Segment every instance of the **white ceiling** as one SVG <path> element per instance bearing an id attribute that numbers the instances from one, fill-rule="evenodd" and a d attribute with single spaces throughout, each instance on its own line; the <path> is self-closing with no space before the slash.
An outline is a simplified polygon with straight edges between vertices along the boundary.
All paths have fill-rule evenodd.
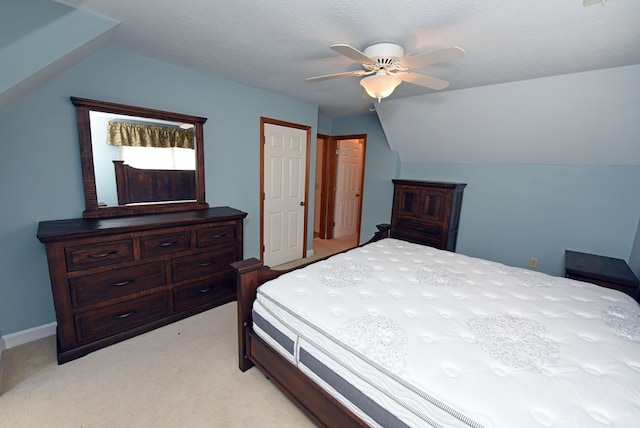
<path id="1" fill-rule="evenodd" d="M 216 0 L 58 0 L 58 2 L 120 21 L 112 40 L 113 46 L 141 55 L 282 94 L 319 105 L 319 114 L 329 116 L 341 116 L 368 112 L 371 99 L 363 99 L 357 76 L 312 83 L 304 82 L 305 77 L 356 70 L 361 66 L 329 49 L 331 44 L 344 43 L 361 50 L 374 43 L 389 42 L 400 44 L 409 55 L 451 46 L 460 46 L 467 52 L 465 58 L 416 70 L 452 82 L 446 91 L 640 63 L 640 2 L 636 0 L 610 0 L 605 3 L 584 7 L 583 0 L 406 0 L 395 2 L 384 0 L 324 0 L 320 1 L 262 0 L 237 0 L 233 2 Z M 398 98 L 435 92 L 404 82 L 391 97 Z"/>

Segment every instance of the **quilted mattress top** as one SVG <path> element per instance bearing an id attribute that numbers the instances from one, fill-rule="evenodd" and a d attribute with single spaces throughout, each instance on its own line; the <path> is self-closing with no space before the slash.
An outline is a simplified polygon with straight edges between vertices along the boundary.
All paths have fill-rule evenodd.
<path id="1" fill-rule="evenodd" d="M 400 385 L 443 406 L 462 417 L 467 425 L 481 427 L 640 427 L 640 306 L 626 294 L 587 283 L 553 276 L 393 239 L 384 239 L 284 275 L 261 286 L 258 291 L 259 297 L 275 303 L 280 308 L 387 375 Z"/>

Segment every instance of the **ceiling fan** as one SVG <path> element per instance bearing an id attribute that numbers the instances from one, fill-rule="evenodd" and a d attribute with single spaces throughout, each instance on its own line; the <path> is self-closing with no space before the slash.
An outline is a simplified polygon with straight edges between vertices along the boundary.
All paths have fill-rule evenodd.
<path id="1" fill-rule="evenodd" d="M 368 47 L 362 52 L 352 46 L 344 44 L 335 44 L 329 47 L 335 51 L 362 64 L 363 69 L 352 71 L 312 77 L 305 79 L 308 83 L 331 79 L 355 76 L 367 76 L 360 81 L 367 94 L 379 102 L 383 98 L 388 97 L 402 81 L 435 90 L 445 89 L 449 85 L 447 81 L 411 71 L 411 69 L 461 58 L 465 56 L 465 51 L 458 47 L 452 47 L 405 57 L 403 48 L 397 44 L 389 43 L 379 43 Z"/>

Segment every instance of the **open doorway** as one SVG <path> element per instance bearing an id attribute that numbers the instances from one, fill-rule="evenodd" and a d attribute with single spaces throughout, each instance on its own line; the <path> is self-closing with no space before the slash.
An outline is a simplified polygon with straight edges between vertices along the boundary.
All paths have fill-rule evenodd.
<path id="1" fill-rule="evenodd" d="M 366 147 L 366 133 L 357 135 L 335 136 L 317 135 L 315 191 L 314 236 L 314 256 L 322 256 L 339 252 L 358 245 L 360 241 L 360 232 L 363 188 Z"/>

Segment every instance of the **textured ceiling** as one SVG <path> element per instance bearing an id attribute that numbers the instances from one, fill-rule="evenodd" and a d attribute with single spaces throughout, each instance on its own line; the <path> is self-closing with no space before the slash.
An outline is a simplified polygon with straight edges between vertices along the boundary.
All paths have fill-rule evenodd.
<path id="1" fill-rule="evenodd" d="M 112 40 L 116 47 L 141 55 L 289 96 L 318 105 L 320 115 L 337 116 L 366 113 L 372 99 L 363 99 L 357 76 L 312 83 L 303 81 L 307 77 L 361 69 L 359 64 L 328 49 L 331 44 L 344 43 L 361 50 L 374 43 L 389 42 L 400 44 L 409 55 L 451 46 L 460 46 L 467 52 L 465 58 L 416 70 L 452 82 L 446 91 L 640 63 L 640 2 L 636 0 L 610 0 L 605 3 L 584 7 L 583 0 L 432 0 L 406 0 L 394 3 L 387 0 L 330 0 L 299 2 L 287 0 L 237 0 L 233 2 L 214 0 L 59 0 L 58 2 L 120 21 Z M 391 97 L 398 98 L 434 92 L 404 82 Z"/>

